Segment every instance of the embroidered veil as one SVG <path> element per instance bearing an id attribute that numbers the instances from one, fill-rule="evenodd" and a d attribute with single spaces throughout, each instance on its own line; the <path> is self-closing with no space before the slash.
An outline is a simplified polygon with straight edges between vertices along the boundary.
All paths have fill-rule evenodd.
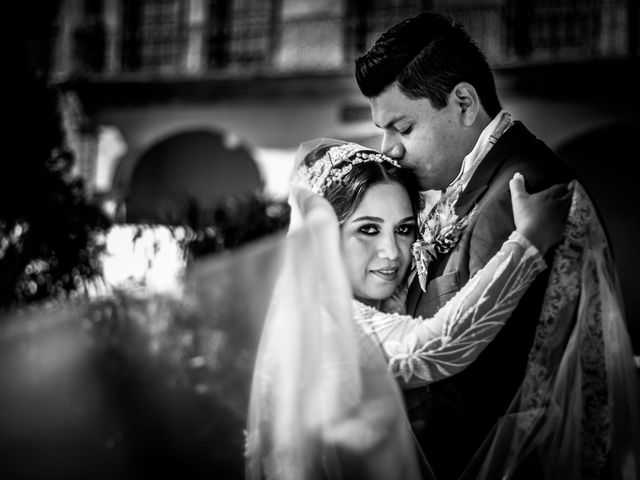
<path id="1" fill-rule="evenodd" d="M 414 445 L 409 424 L 404 414 L 401 395 L 386 367 L 386 361 L 379 348 L 353 323 L 351 290 L 340 253 L 338 222 L 328 202 L 307 188 L 291 185 L 291 221 L 281 272 L 267 316 L 256 361 L 247 429 L 247 478 L 289 480 L 322 478 L 409 479 L 423 478 L 420 468 L 428 468 Z M 318 144 L 308 144 L 310 149 Z"/>
<path id="2" fill-rule="evenodd" d="M 503 416 L 478 452 L 461 479 L 520 478 L 530 464 L 541 466 L 544 479 L 584 479 L 631 480 L 640 477 L 640 392 L 630 339 L 627 331 L 616 271 L 607 240 L 593 205 L 582 187 L 576 182 L 563 242 L 555 255 L 533 346 L 524 380 L 507 413 Z"/>

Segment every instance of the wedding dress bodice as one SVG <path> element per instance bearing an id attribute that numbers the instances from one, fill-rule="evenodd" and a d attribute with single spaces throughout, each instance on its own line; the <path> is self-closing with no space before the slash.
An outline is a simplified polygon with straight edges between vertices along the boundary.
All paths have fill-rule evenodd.
<path id="1" fill-rule="evenodd" d="M 456 374 L 472 363 L 507 321 L 523 294 L 539 273 L 547 267 L 538 249 L 517 232 L 513 232 L 497 254 L 448 302 L 442 307 L 434 317 L 426 319 L 393 313 L 386 313 L 357 301 L 353 300 L 353 316 L 365 332 L 377 341 L 387 357 L 390 371 L 397 377 L 401 378 L 404 387 L 412 387 L 431 382 Z"/>

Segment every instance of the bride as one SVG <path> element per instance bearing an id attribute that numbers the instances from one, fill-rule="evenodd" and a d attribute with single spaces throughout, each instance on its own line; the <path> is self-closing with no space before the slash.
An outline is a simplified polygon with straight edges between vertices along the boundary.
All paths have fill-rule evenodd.
<path id="1" fill-rule="evenodd" d="M 467 285 L 430 320 L 402 315 L 403 298 L 411 269 L 411 251 L 416 229 L 415 216 L 420 200 L 414 179 L 391 159 L 360 145 L 331 140 L 303 144 L 298 153 L 289 200 L 292 208 L 287 257 L 272 300 L 255 369 L 247 439 L 248 478 L 431 478 L 428 462 L 414 445 L 394 378 L 402 388 L 428 383 L 456 373 L 470 364 L 499 331 L 536 275 L 547 267 L 542 256 L 560 241 L 572 194 L 560 184 L 529 196 L 519 175 L 511 181 L 515 229 L 499 252 Z"/>

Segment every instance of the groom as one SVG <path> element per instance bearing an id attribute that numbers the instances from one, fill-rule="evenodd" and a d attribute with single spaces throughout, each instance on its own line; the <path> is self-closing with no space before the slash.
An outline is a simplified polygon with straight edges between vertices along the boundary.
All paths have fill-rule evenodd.
<path id="1" fill-rule="evenodd" d="M 454 210 L 462 218 L 478 205 L 457 243 L 428 266 L 422 291 L 418 276 L 412 280 L 407 300 L 407 314 L 429 318 L 466 283 L 497 252 L 514 228 L 508 182 L 517 171 L 523 174 L 530 193 L 557 183 L 566 183 L 577 176 L 553 152 L 501 107 L 496 91 L 493 75 L 485 57 L 461 27 L 445 17 L 430 13 L 423 13 L 397 25 L 381 36 L 374 46 L 356 61 L 356 79 L 362 93 L 368 98 L 375 124 L 383 130 L 382 151 L 416 174 L 422 190 L 426 191 L 426 212 L 442 193 L 460 192 Z M 540 312 L 548 277 L 548 269 L 531 286 L 501 332 L 472 365 L 460 374 L 425 387 L 406 391 L 405 400 L 412 427 L 439 480 L 458 478 L 497 421 L 507 410 L 523 379 Z"/>

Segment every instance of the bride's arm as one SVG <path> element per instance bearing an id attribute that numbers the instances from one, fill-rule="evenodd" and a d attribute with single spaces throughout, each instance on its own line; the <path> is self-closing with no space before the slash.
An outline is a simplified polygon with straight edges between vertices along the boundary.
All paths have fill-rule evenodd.
<path id="1" fill-rule="evenodd" d="M 497 254 L 451 299 L 430 319 L 396 314 L 386 314 L 354 300 L 354 316 L 361 327 L 379 343 L 388 359 L 391 371 L 407 383 L 413 385 L 428 383 L 459 372 L 471 363 L 495 336 L 506 322 L 526 290 L 540 272 L 546 268 L 546 264 L 537 248 L 517 232 L 513 232 Z"/>
<path id="2" fill-rule="evenodd" d="M 454 374 L 466 368 L 495 336 L 506 322 L 526 290 L 540 272 L 547 268 L 537 244 L 544 253 L 561 238 L 566 210 L 569 204 L 569 193 L 557 198 L 560 187 L 553 187 L 537 194 L 528 195 L 524 189 L 524 179 L 514 177 L 511 185 L 516 229 L 494 257 L 446 304 L 430 319 L 415 318 L 398 314 L 387 314 L 354 301 L 354 316 L 364 331 L 379 343 L 387 357 L 391 371 L 410 385 L 429 383 Z"/>

